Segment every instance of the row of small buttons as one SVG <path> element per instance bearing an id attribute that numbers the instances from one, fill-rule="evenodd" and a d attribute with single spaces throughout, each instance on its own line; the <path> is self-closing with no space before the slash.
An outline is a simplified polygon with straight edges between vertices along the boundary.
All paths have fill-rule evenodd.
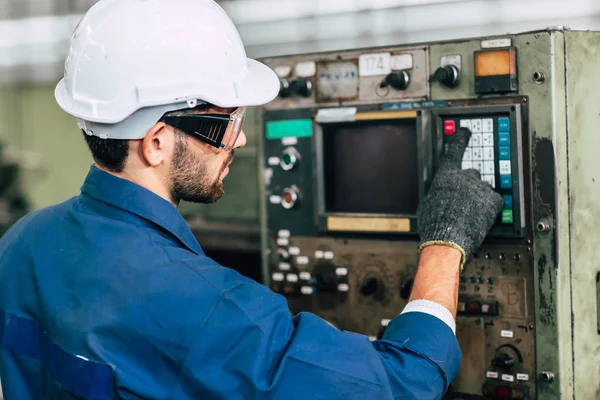
<path id="1" fill-rule="evenodd" d="M 498 135 L 500 166 L 500 170 L 501 188 L 506 189 L 512 189 L 512 172 L 510 160 L 511 160 L 510 135 L 510 119 L 506 117 L 502 117 L 498 119 Z M 505 206 L 501 214 L 502 223 L 509 224 L 513 224 L 513 200 L 511 195 L 504 195 Z"/>

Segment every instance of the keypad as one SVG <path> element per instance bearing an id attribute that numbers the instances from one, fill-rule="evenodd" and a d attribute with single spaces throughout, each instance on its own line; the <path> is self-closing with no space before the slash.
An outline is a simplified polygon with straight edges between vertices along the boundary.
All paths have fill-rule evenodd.
<path id="1" fill-rule="evenodd" d="M 513 211 L 514 207 L 512 191 L 514 185 L 511 158 L 511 122 L 509 117 L 479 118 L 467 117 L 469 118 L 451 118 L 444 121 L 444 134 L 449 135 L 454 134 L 457 126 L 470 129 L 471 133 L 471 138 L 462 160 L 462 169 L 476 169 L 481 175 L 481 179 L 489 184 L 503 195 L 504 201 L 504 208 L 498 221 L 504 224 L 512 224 L 514 217 Z"/>

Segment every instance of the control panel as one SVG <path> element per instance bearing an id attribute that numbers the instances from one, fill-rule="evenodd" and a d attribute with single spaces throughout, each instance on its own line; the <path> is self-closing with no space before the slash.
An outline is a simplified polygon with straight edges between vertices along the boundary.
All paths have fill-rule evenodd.
<path id="1" fill-rule="evenodd" d="M 457 336 L 463 355 L 461 367 L 445 399 L 551 399 L 600 397 L 600 359 L 589 354 L 600 354 L 600 339 L 591 316 L 598 315 L 598 271 L 591 251 L 597 200 L 594 152 L 587 154 L 582 142 L 597 149 L 597 133 L 569 135 L 566 126 L 597 127 L 597 107 L 591 107 L 583 94 L 571 100 L 578 110 L 572 113 L 565 94 L 578 92 L 588 85 L 574 69 L 582 66 L 563 51 L 568 40 L 572 55 L 600 40 L 600 34 L 543 31 L 510 36 L 269 58 L 262 61 L 274 68 L 282 81 L 280 97 L 265 107 L 263 114 L 264 137 L 262 150 L 264 183 L 263 222 L 265 280 L 272 290 L 287 297 L 292 312 L 312 311 L 340 329 L 355 332 L 376 341 L 408 302 L 418 264 L 418 234 L 417 207 L 428 191 L 450 138 L 462 127 L 471 130 L 471 138 L 462 161 L 462 169 L 474 169 L 504 200 L 504 207 L 480 249 L 468 261 L 460 276 Z M 598 79 L 590 67 L 586 79 Z M 577 157 L 569 149 L 580 148 Z"/>

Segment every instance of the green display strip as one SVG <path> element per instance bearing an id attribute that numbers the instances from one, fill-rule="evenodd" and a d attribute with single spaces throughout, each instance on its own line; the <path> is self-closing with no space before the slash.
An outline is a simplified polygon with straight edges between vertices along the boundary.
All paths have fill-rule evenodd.
<path id="1" fill-rule="evenodd" d="M 291 120 L 271 121 L 266 123 L 266 135 L 267 139 L 280 139 L 288 137 L 297 137 L 299 138 L 312 136 L 312 119 L 299 119 L 297 120 Z"/>

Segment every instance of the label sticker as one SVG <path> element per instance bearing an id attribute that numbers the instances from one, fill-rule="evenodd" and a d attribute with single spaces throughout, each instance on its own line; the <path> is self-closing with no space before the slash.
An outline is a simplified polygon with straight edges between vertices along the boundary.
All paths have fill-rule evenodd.
<path id="1" fill-rule="evenodd" d="M 330 260 L 332 260 L 334 257 L 334 253 L 330 251 L 328 251 L 324 253 L 324 258 Z"/>
<path id="2" fill-rule="evenodd" d="M 284 247 L 289 245 L 289 239 L 285 238 L 278 238 L 277 241 L 277 245 L 280 246 Z"/>
<path id="3" fill-rule="evenodd" d="M 529 376 L 528 374 L 518 373 L 516 376 L 517 380 L 523 381 L 527 381 L 529 380 Z"/>
<path id="4" fill-rule="evenodd" d="M 497 379 L 499 376 L 498 372 L 491 371 L 487 371 L 486 373 L 486 377 L 490 379 Z"/>
<path id="5" fill-rule="evenodd" d="M 282 238 L 289 238 L 291 233 L 290 232 L 289 230 L 279 230 L 278 232 L 278 236 Z"/>
<path id="6" fill-rule="evenodd" d="M 284 275 L 281 273 L 273 273 L 272 276 L 272 280 L 275 281 L 283 281 L 284 279 Z"/>
<path id="7" fill-rule="evenodd" d="M 513 375 L 503 374 L 502 375 L 502 380 L 505 381 L 510 382 L 514 382 L 514 377 Z"/>
<path id="8" fill-rule="evenodd" d="M 305 295 L 311 295 L 313 293 L 314 289 L 312 287 L 308 286 L 305 286 L 301 288 L 301 293 Z"/>
<path id="9" fill-rule="evenodd" d="M 315 258 L 319 259 L 323 259 L 324 257 L 324 252 L 319 250 L 317 251 L 315 251 Z"/>
<path id="10" fill-rule="evenodd" d="M 514 335 L 513 331 L 507 330 L 502 330 L 501 333 L 501 337 L 508 338 L 513 338 L 514 336 Z"/>
<path id="11" fill-rule="evenodd" d="M 338 288 L 338 291 L 343 292 L 347 292 L 349 289 L 349 285 L 347 284 L 339 284 L 337 288 Z"/>
<path id="12" fill-rule="evenodd" d="M 291 74 L 292 68 L 291 66 L 281 65 L 283 66 L 277 66 L 273 68 L 274 72 L 276 73 L 279 78 L 285 78 L 289 76 Z"/>
<path id="13" fill-rule="evenodd" d="M 341 276 L 345 276 L 349 273 L 348 272 L 347 268 L 339 267 L 341 268 L 336 268 L 336 275 Z"/>
<path id="14" fill-rule="evenodd" d="M 316 62 L 312 61 L 308 61 L 310 62 L 301 62 L 296 65 L 295 70 L 296 76 L 303 78 L 307 78 L 312 77 L 316 75 Z"/>
<path id="15" fill-rule="evenodd" d="M 285 146 L 293 146 L 297 144 L 298 143 L 298 139 L 295 137 L 288 137 L 282 139 L 282 145 Z"/>
<path id="16" fill-rule="evenodd" d="M 268 121 L 266 125 L 266 135 L 267 139 L 282 139 L 290 137 L 299 138 L 312 136 L 312 119 L 299 119 L 295 120 Z"/>
<path id="17" fill-rule="evenodd" d="M 512 43 L 511 39 L 510 38 L 506 38 L 504 39 L 500 39 L 486 40 L 481 42 L 481 47 L 484 48 L 493 48 L 510 47 Z"/>
<path id="18" fill-rule="evenodd" d="M 311 278 L 311 274 L 308 272 L 300 272 L 299 277 L 300 275 L 300 279 L 305 280 L 310 280 Z"/>
<path id="19" fill-rule="evenodd" d="M 305 265 L 309 263 L 309 258 L 305 256 L 299 256 L 301 257 L 297 257 L 297 263 L 300 265 Z"/>
<path id="20" fill-rule="evenodd" d="M 396 55 L 391 57 L 391 69 L 394 70 L 407 70 L 412 69 L 413 65 L 413 56 L 410 54 L 404 54 L 400 55 Z"/>
<path id="21" fill-rule="evenodd" d="M 375 54 L 364 54 L 359 57 L 359 75 L 363 77 L 385 75 L 391 73 L 391 53 L 379 53 Z"/>
<path id="22" fill-rule="evenodd" d="M 300 249 L 297 247 L 290 247 L 289 250 L 289 254 L 295 256 L 296 256 L 300 254 Z"/>
<path id="23" fill-rule="evenodd" d="M 281 204 L 281 196 L 275 195 L 271 195 L 273 196 L 270 196 L 269 200 L 271 204 Z"/>
<path id="24" fill-rule="evenodd" d="M 287 277 L 287 281 L 293 283 L 297 282 L 298 280 L 298 275 L 294 274 L 288 274 Z"/>
<path id="25" fill-rule="evenodd" d="M 273 166 L 277 166 L 279 165 L 280 161 L 279 157 L 269 157 L 268 160 L 268 165 Z"/>
<path id="26" fill-rule="evenodd" d="M 445 67 L 449 65 L 453 65 L 461 69 L 462 65 L 462 59 L 460 55 L 450 55 L 446 56 L 442 56 L 440 60 L 440 65 L 441 67 Z"/>
<path id="27" fill-rule="evenodd" d="M 289 271 L 291 269 L 291 265 L 288 263 L 280 263 L 279 265 L 279 269 L 283 271 Z"/>

